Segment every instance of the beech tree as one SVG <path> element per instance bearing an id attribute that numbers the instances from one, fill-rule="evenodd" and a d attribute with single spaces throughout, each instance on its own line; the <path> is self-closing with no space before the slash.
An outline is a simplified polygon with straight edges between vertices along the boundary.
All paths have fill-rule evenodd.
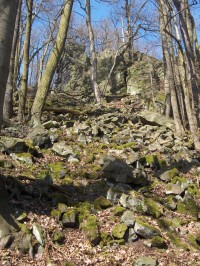
<path id="1" fill-rule="evenodd" d="M 52 52 L 48 60 L 44 69 L 44 71 L 40 81 L 39 80 L 37 92 L 34 100 L 31 112 L 31 122 L 32 126 L 36 126 L 41 123 L 41 117 L 43 109 L 53 77 L 54 74 L 61 55 L 63 50 L 67 35 L 70 20 L 73 3 L 73 0 L 66 0 L 64 4 L 57 35 Z"/>
<path id="2" fill-rule="evenodd" d="M 21 123 L 22 122 L 24 121 L 25 109 L 26 101 L 27 89 L 28 81 L 29 61 L 30 40 L 31 36 L 32 20 L 33 0 L 28 0 L 26 1 L 27 7 L 27 11 L 26 28 L 25 39 L 24 43 L 24 47 L 23 52 L 24 52 L 23 61 L 23 67 L 21 84 L 21 88 L 19 94 L 19 102 L 18 115 L 18 119 Z"/>
<path id="3" fill-rule="evenodd" d="M 6 119 L 10 119 L 13 115 L 13 93 L 16 89 L 15 84 L 15 73 L 14 75 L 15 69 L 15 58 L 17 51 L 17 46 L 19 35 L 19 25 L 21 14 L 21 10 L 22 0 L 19 0 L 18 5 L 17 13 L 16 18 L 14 33 L 12 46 L 10 62 L 8 79 L 7 81 L 6 88 L 6 92 L 4 102 L 3 117 Z"/>
<path id="4" fill-rule="evenodd" d="M 0 0 L 0 132 L 3 118 L 3 106 L 7 81 L 9 72 L 9 67 L 10 59 L 12 44 L 14 30 L 16 18 L 18 4 L 18 0 Z"/>
<path id="5" fill-rule="evenodd" d="M 200 78 L 199 73 L 200 69 L 199 62 L 199 48 L 194 20 L 191 14 L 189 0 L 184 0 L 180 1 L 176 0 L 159 0 L 160 26 L 162 38 L 162 43 L 164 59 L 165 78 L 166 104 L 166 114 L 170 116 L 170 107 L 172 110 L 172 114 L 175 121 L 176 129 L 181 135 L 186 129 L 190 130 L 192 139 L 193 139 L 196 150 L 200 150 L 200 141 L 198 129 L 199 125 L 199 115 L 200 109 L 199 105 L 200 95 L 200 90 L 199 86 L 200 82 Z"/>

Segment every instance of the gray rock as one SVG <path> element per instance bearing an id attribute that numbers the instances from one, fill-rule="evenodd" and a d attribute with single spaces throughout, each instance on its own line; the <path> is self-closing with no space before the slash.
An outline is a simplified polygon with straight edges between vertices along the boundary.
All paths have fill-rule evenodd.
<path id="1" fill-rule="evenodd" d="M 134 169 L 122 160 L 119 159 L 112 156 L 108 156 L 100 160 L 104 161 L 104 165 L 101 170 L 102 173 L 102 177 L 106 178 L 109 181 L 120 183 L 130 184 L 141 185 L 147 185 L 149 181 L 148 181 L 146 173 L 141 169 Z"/>
<path id="2" fill-rule="evenodd" d="M 70 145 L 66 145 L 66 142 L 65 141 L 61 141 L 57 143 L 54 143 L 53 147 L 52 148 L 53 151 L 57 154 L 64 157 L 68 157 L 73 154 L 74 154 L 73 149 Z"/>
<path id="3" fill-rule="evenodd" d="M 50 136 L 48 132 L 43 126 L 40 125 L 35 127 L 28 133 L 27 138 L 32 140 L 34 146 L 39 146 L 41 148 L 47 148 L 51 147 L 52 144 L 51 143 Z"/>
<path id="4" fill-rule="evenodd" d="M 132 191 L 128 194 L 130 194 L 127 199 L 126 203 L 126 207 L 131 209 L 131 210 L 135 211 L 139 213 L 147 213 L 148 209 L 148 208 L 145 203 L 144 201 L 144 197 L 139 193 L 136 192 L 136 191 Z"/>
<path id="5" fill-rule="evenodd" d="M 29 153 L 11 153 L 10 155 L 14 161 L 15 160 L 22 162 L 22 163 L 33 164 L 33 158 L 31 154 Z"/>
<path id="6" fill-rule="evenodd" d="M 175 168 L 168 170 L 163 173 L 160 175 L 160 179 L 164 181 L 171 181 L 172 179 L 173 178 L 179 174 L 179 171 Z"/>
<path id="7" fill-rule="evenodd" d="M 78 213 L 74 210 L 72 210 L 74 209 L 70 210 L 64 213 L 62 217 L 62 223 L 64 227 L 75 227 L 77 221 L 77 217 Z"/>
<path id="8" fill-rule="evenodd" d="M 158 113 L 156 113 L 148 111 L 143 111 L 138 114 L 138 116 L 143 123 L 153 125 L 159 126 L 163 126 L 170 129 L 174 130 L 175 127 L 174 122 L 172 119 L 170 119 L 165 116 Z"/>
<path id="9" fill-rule="evenodd" d="M 152 258 L 152 257 L 143 256 L 139 258 L 133 263 L 133 266 L 155 266 L 159 265 L 157 263 L 157 259 Z"/>
<path id="10" fill-rule="evenodd" d="M 121 222 L 124 222 L 128 227 L 132 227 L 133 226 L 135 222 L 135 218 L 133 212 L 129 210 L 128 210 L 124 212 L 121 218 Z"/>
<path id="11" fill-rule="evenodd" d="M 44 246 L 44 232 L 40 224 L 36 223 L 34 223 L 33 226 L 33 234 L 36 238 L 38 242 L 39 242 L 41 246 Z"/>
<path id="12" fill-rule="evenodd" d="M 127 241 L 130 242 L 134 242 L 134 241 L 138 240 L 138 235 L 135 233 L 134 228 L 129 228 L 128 233 Z"/>
<path id="13" fill-rule="evenodd" d="M 13 153 L 20 153 L 27 152 L 32 149 L 31 148 L 26 142 L 26 141 L 21 139 L 15 138 L 7 138 L 2 137 L 0 141 L 1 151 L 8 153 L 8 154 Z"/>
<path id="14" fill-rule="evenodd" d="M 107 192 L 107 194 L 106 198 L 111 201 L 111 202 L 116 203 L 118 202 L 120 198 L 122 193 L 123 193 L 123 190 L 120 189 L 115 187 L 111 187 Z"/>
<path id="15" fill-rule="evenodd" d="M 153 238 L 155 236 L 160 236 L 160 231 L 156 228 L 147 224 L 148 223 L 145 223 L 139 220 L 136 220 L 134 228 L 135 233 L 138 235 L 148 239 L 151 238 Z"/>
<path id="16" fill-rule="evenodd" d="M 184 192 L 185 188 L 180 186 L 181 185 L 177 184 L 169 183 L 166 187 L 165 191 L 166 195 L 171 195 L 169 194 L 176 195 L 180 195 Z"/>

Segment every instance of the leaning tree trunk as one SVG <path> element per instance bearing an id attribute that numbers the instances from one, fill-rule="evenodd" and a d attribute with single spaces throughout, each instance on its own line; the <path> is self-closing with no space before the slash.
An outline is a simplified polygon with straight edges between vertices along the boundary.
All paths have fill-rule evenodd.
<path id="1" fill-rule="evenodd" d="M 3 117 L 6 119 L 10 119 L 13 115 L 13 91 L 17 88 L 14 88 L 15 81 L 14 80 L 14 74 L 15 58 L 17 46 L 17 44 L 19 36 L 19 24 L 21 16 L 21 10 L 22 0 L 19 0 L 18 6 L 16 19 L 14 33 L 12 46 L 10 62 L 8 79 L 7 81 L 6 88 L 6 92 L 4 102 Z"/>
<path id="2" fill-rule="evenodd" d="M 24 45 L 24 58 L 22 76 L 21 87 L 19 95 L 19 102 L 18 115 L 18 119 L 21 123 L 22 122 L 24 121 L 25 111 L 26 100 L 27 92 L 28 74 L 29 66 L 29 56 L 30 44 L 30 40 L 32 24 L 32 14 L 33 4 L 33 0 L 27 0 L 27 12 L 26 27 L 26 31 Z"/>
<path id="3" fill-rule="evenodd" d="M 90 0 L 86 0 L 85 6 L 86 14 L 86 22 L 88 30 L 89 37 L 90 43 L 90 48 L 91 66 L 91 80 L 93 89 L 97 103 L 99 103 L 101 102 L 101 98 L 99 89 L 97 81 L 97 59 L 96 55 L 94 38 L 94 34 L 91 22 L 91 13 Z"/>
<path id="4" fill-rule="evenodd" d="M 41 123 L 41 117 L 44 106 L 48 93 L 56 68 L 63 50 L 67 35 L 72 8 L 74 0 L 66 0 L 64 6 L 60 22 L 59 28 L 54 46 L 51 54 L 48 60 L 42 77 L 40 81 L 39 82 L 37 91 L 33 104 L 31 112 L 31 122 L 32 126 L 35 126 Z"/>
<path id="5" fill-rule="evenodd" d="M 18 4 L 18 0 L 0 0 L 0 132 L 3 118 L 3 106 L 5 94 L 7 78 L 8 79 L 10 58 L 12 45 L 13 36 L 15 24 L 17 10 Z"/>

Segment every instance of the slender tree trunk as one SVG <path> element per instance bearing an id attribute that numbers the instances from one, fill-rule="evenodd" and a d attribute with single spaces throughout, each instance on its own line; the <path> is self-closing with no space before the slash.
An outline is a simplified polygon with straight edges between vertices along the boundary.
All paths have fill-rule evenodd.
<path id="1" fill-rule="evenodd" d="M 19 36 L 19 25 L 21 14 L 21 10 L 22 0 L 19 0 L 18 6 L 16 19 L 14 33 L 12 45 L 11 55 L 10 62 L 9 73 L 7 82 L 6 87 L 6 92 L 5 96 L 4 103 L 3 115 L 5 119 L 10 119 L 13 115 L 13 94 L 15 81 L 14 80 L 15 76 L 14 75 L 15 57 L 17 48 L 17 44 Z"/>
<path id="2" fill-rule="evenodd" d="M 129 59 L 132 63 L 133 59 L 133 40 L 132 35 L 133 35 L 132 31 L 131 18 L 131 10 L 129 0 L 125 0 L 125 11 L 126 15 L 125 15 L 127 23 L 127 31 L 128 37 L 127 49 L 128 51 Z"/>
<path id="3" fill-rule="evenodd" d="M 0 77 L 0 132 L 3 118 L 3 106 L 5 94 L 7 78 L 8 78 L 9 70 L 10 57 L 11 53 L 13 36 L 16 18 L 17 9 L 18 5 L 18 0 L 0 0 L 0 54 L 0 72 L 1 76 Z"/>
<path id="4" fill-rule="evenodd" d="M 53 50 L 48 60 L 41 79 L 39 82 L 37 91 L 33 104 L 31 112 L 31 122 L 32 126 L 35 126 L 41 123 L 41 117 L 44 106 L 48 93 L 56 68 L 63 50 L 67 35 L 72 8 L 74 0 L 66 0 L 64 6 L 63 11 L 61 17 L 59 28 Z"/>
<path id="5" fill-rule="evenodd" d="M 27 12 L 26 27 L 26 31 L 24 45 L 24 56 L 23 67 L 22 76 L 21 87 L 19 95 L 19 102 L 18 115 L 18 119 L 21 123 L 22 122 L 24 121 L 26 100 L 27 92 L 28 79 L 29 63 L 29 56 L 30 44 L 30 40 L 32 24 L 32 14 L 33 4 L 33 0 L 27 0 Z"/>
<path id="6" fill-rule="evenodd" d="M 91 22 L 91 11 L 90 0 L 86 0 L 85 4 L 86 16 L 86 20 L 89 36 L 90 44 L 90 48 L 91 66 L 91 80 L 93 89 L 97 103 L 99 103 L 101 102 L 101 98 L 99 89 L 97 81 L 97 59 L 96 55 L 94 38 L 94 34 Z"/>
<path id="7" fill-rule="evenodd" d="M 179 134 L 183 134 L 184 130 L 181 119 L 180 112 L 177 95 L 174 69 L 173 65 L 174 61 L 174 57 L 172 43 L 172 37 L 165 33 L 167 32 L 171 33 L 171 15 L 167 5 L 166 4 L 164 0 L 160 0 L 159 2 L 160 14 L 160 26 L 162 41 L 163 53 L 164 57 L 165 87 L 166 100 L 165 105 L 165 114 L 169 117 L 172 109 L 176 130 Z"/>
<path id="8" fill-rule="evenodd" d="M 194 22 L 192 16 L 190 12 L 188 0 L 183 0 L 179 2 L 178 0 L 173 0 L 174 5 L 176 8 L 178 13 L 180 24 L 180 29 L 181 35 L 184 45 L 185 51 L 185 55 L 183 59 L 182 57 L 184 72 L 184 79 L 183 83 L 185 99 L 185 102 L 188 119 L 190 129 L 196 150 L 200 150 L 200 143 L 199 132 L 198 130 L 200 109 L 199 105 L 200 93 L 199 82 L 197 72 L 199 71 L 198 67 L 197 58 L 194 35 L 195 27 Z"/>

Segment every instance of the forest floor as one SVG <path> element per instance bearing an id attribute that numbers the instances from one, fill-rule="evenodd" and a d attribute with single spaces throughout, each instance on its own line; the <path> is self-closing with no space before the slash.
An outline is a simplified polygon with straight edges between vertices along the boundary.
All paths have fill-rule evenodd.
<path id="1" fill-rule="evenodd" d="M 1 169 L 1 174 L 4 176 L 17 178 L 22 185 L 19 195 L 14 195 L 10 198 L 10 202 L 13 208 L 15 213 L 20 210 L 27 214 L 24 224 L 31 230 L 34 222 L 40 224 L 44 231 L 45 239 L 45 244 L 43 248 L 37 248 L 35 255 L 24 253 L 19 250 L 6 249 L 0 250 L 0 266 L 26 266 L 30 265 L 41 266 L 55 266 L 79 265 L 110 266 L 130 266 L 134 264 L 138 258 L 145 256 L 155 258 L 158 266 L 200 266 L 200 250 L 189 250 L 174 246 L 163 232 L 162 235 L 167 244 L 167 249 L 161 249 L 154 247 L 149 247 L 144 244 L 144 239 L 142 238 L 134 242 L 126 243 L 122 245 L 117 244 L 104 246 L 98 245 L 91 245 L 81 229 L 77 225 L 73 228 L 63 228 L 59 222 L 50 213 L 55 206 L 49 198 L 44 196 L 40 190 L 41 184 L 37 183 L 34 177 L 52 163 L 59 162 L 66 162 L 65 158 L 59 156 L 48 150 L 41 149 L 42 156 L 34 157 L 34 167 L 30 167 L 23 163 L 16 163 L 15 168 Z M 77 170 L 77 164 L 67 164 L 70 173 L 74 173 L 72 180 L 66 185 L 62 179 L 57 179 L 50 188 L 52 193 L 63 193 L 74 202 L 88 202 L 92 204 L 97 197 L 104 196 L 105 198 L 109 185 L 105 179 L 98 176 L 92 179 L 87 177 Z M 99 230 L 109 233 L 115 225 L 119 223 L 121 217 L 113 215 L 114 206 L 104 210 L 97 210 L 95 214 L 99 222 Z M 18 131 L 10 135 L 21 138 L 24 138 L 29 129 L 28 127 L 18 125 Z M 63 242 L 60 244 L 53 242 L 52 235 L 55 230 L 61 231 L 63 236 Z M 83 170 L 88 164 L 88 154 L 85 155 L 81 150 L 81 160 L 78 164 L 78 168 Z M 198 220 L 190 223 L 184 228 L 191 233 L 197 229 L 192 226 L 199 224 Z M 88 144 L 87 148 L 95 150 L 99 148 L 99 140 L 93 140 L 92 144 Z M 61 133 L 68 144 L 73 144 L 77 141 L 72 134 L 71 138 Z M 10 155 L 1 152 L 0 157 L 1 161 L 7 161 L 11 160 Z M 191 169 L 183 177 L 189 176 L 195 179 L 196 177 Z M 109 153 L 110 147 L 105 145 L 103 148 L 105 154 Z M 185 214 L 176 214 L 183 221 L 187 218 Z M 88 172 L 92 171 L 91 165 L 97 162 L 90 162 L 90 168 Z M 27 169 L 33 175 L 25 175 Z M 146 218 L 152 223 L 154 223 L 150 216 Z M 116 102 L 116 108 L 122 103 Z M 5 131 L 3 131 L 4 136 L 9 134 Z M 115 103 L 111 106 L 115 109 Z"/>

